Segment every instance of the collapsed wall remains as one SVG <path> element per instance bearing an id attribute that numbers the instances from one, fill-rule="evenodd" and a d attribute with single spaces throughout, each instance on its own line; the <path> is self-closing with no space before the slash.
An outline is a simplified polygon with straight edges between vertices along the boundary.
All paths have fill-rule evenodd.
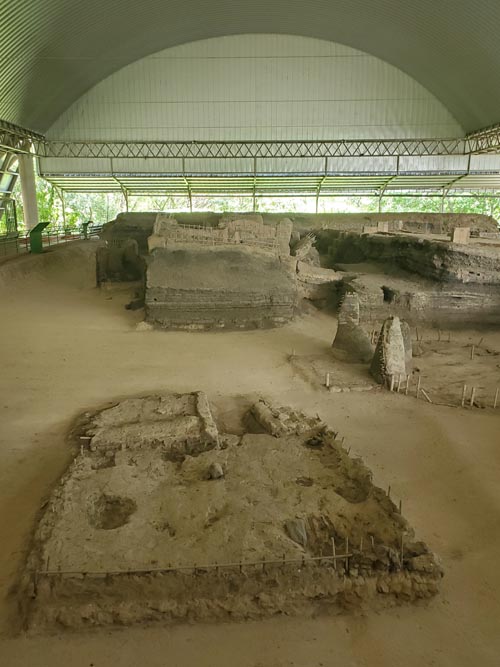
<path id="1" fill-rule="evenodd" d="M 274 226 L 284 218 L 291 222 L 294 229 L 304 233 L 320 229 L 362 233 L 364 227 L 378 227 L 378 223 L 387 223 L 389 232 L 403 231 L 419 234 L 448 234 L 454 227 L 469 227 L 474 234 L 494 234 L 499 232 L 498 224 L 493 217 L 481 214 L 429 213 L 410 212 L 406 213 L 351 213 L 347 214 L 337 213 L 271 213 L 263 212 L 257 214 L 263 221 L 265 225 Z M 134 238 L 137 242 L 141 253 L 147 253 L 147 239 L 153 232 L 153 228 L 158 215 L 156 212 L 123 212 L 118 215 L 116 219 L 104 225 L 102 237 L 106 240 L 113 238 Z M 221 223 L 225 224 L 232 220 L 253 215 L 246 213 L 218 213 L 204 211 L 187 213 L 175 212 L 175 219 L 182 225 L 187 225 L 217 227 Z"/>
<path id="2" fill-rule="evenodd" d="M 357 291 L 360 300 L 361 316 L 363 322 L 376 322 L 392 314 L 400 316 L 412 323 L 424 322 L 437 327 L 461 326 L 465 323 L 478 326 L 498 325 L 500 321 L 500 246 L 490 242 L 486 244 L 476 240 L 475 244 L 464 245 L 409 236 L 376 234 L 372 235 L 346 234 L 330 231 L 320 231 L 317 244 L 324 264 L 345 269 L 344 282 L 338 285 L 338 302 L 346 290 Z M 362 263 L 370 263 L 371 268 L 363 269 Z M 378 267 L 378 277 L 374 267 Z"/>
<path id="3" fill-rule="evenodd" d="M 258 216 L 221 222 L 217 228 L 179 225 L 176 220 L 160 215 L 154 226 L 154 233 L 149 240 L 151 254 L 148 258 L 146 281 L 146 319 L 151 323 L 164 328 L 197 329 L 222 328 L 257 328 L 284 324 L 293 317 L 297 300 L 296 280 L 289 259 L 289 245 L 291 229 L 289 221 L 282 221 L 275 226 L 266 226 Z"/>
<path id="4" fill-rule="evenodd" d="M 330 428 L 319 419 L 261 399 L 250 411 L 252 420 L 243 436 L 220 433 L 205 395 L 197 392 L 190 394 L 165 394 L 128 399 L 103 410 L 84 414 L 73 431 L 79 447 L 74 460 L 44 506 L 34 537 L 19 591 L 20 608 L 26 627 L 33 629 L 74 628 L 133 623 L 257 618 L 278 613 L 295 614 L 415 601 L 436 595 L 443 571 L 425 544 L 416 540 L 410 526 L 385 492 L 373 485 L 370 472 L 359 458 L 351 458 Z"/>
<path id="5" fill-rule="evenodd" d="M 370 368 L 371 374 L 379 384 L 392 384 L 396 382 L 406 381 L 412 370 L 412 346 L 410 329 L 407 323 L 395 316 L 386 319 L 380 332 Z"/>
<path id="6" fill-rule="evenodd" d="M 360 324 L 360 307 L 358 294 L 352 291 L 345 293 L 340 306 L 338 317 L 338 324 L 337 331 L 332 346 L 335 351 L 339 350 L 343 352 L 347 355 L 348 359 L 354 361 L 367 362 L 371 360 L 373 353 L 373 347 L 367 333 Z"/>

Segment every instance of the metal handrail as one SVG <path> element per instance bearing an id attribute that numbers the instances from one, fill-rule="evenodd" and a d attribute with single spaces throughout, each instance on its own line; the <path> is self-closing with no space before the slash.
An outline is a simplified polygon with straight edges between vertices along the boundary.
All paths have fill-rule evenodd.
<path id="1" fill-rule="evenodd" d="M 93 225 L 88 228 L 86 237 L 84 231 L 80 228 L 75 228 L 56 226 L 48 226 L 41 234 L 43 247 L 51 247 L 72 241 L 79 240 L 88 239 L 100 234 L 102 230 L 102 225 Z M 29 251 L 30 245 L 30 238 L 29 231 L 19 231 L 15 234 L 0 236 L 0 256 L 7 256 L 25 253 Z M 11 251 L 15 244 L 15 251 Z"/>

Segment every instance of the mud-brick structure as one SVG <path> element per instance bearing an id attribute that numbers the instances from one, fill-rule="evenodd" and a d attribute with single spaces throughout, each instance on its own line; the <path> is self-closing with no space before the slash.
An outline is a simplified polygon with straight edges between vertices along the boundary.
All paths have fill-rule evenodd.
<path id="1" fill-rule="evenodd" d="M 339 309 L 337 331 L 332 346 L 336 351 L 341 350 L 350 359 L 365 362 L 370 360 L 373 354 L 373 347 L 367 333 L 360 324 L 360 307 L 358 294 L 355 292 L 346 292 Z"/>
<path id="2" fill-rule="evenodd" d="M 370 368 L 371 373 L 378 383 L 383 384 L 387 382 L 406 380 L 412 369 L 412 346 L 410 329 L 407 323 L 396 316 L 391 316 L 384 323 L 380 332 L 377 344 Z"/>
<path id="3" fill-rule="evenodd" d="M 415 534 L 387 493 L 373 484 L 371 473 L 359 458 L 351 457 L 335 434 L 320 418 L 261 399 L 242 416 L 247 432 L 238 435 L 222 432 L 204 392 L 184 394 L 161 394 L 127 399 L 93 414 L 83 415 L 73 433 L 83 445 L 43 508 L 21 582 L 19 600 L 25 626 L 34 629 L 134 624 L 146 621 L 177 622 L 182 619 L 214 621 L 309 613 L 326 608 L 377 607 L 431 598 L 438 592 L 442 573 L 438 560 L 424 543 L 415 539 Z"/>
<path id="4" fill-rule="evenodd" d="M 179 225 L 176 220 L 160 215 L 154 225 L 153 234 L 148 241 L 150 251 L 146 275 L 146 289 L 145 293 L 146 319 L 153 324 L 164 328 L 185 329 L 236 328 L 257 328 L 284 324 L 293 317 L 297 299 L 296 280 L 291 268 L 289 245 L 292 224 L 285 220 L 273 225 L 264 225 L 261 215 L 222 220 L 216 227 L 187 225 Z"/>

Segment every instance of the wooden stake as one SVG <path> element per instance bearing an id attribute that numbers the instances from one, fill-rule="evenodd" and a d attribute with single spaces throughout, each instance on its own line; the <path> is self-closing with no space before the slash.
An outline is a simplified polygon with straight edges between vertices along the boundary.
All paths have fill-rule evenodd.
<path id="1" fill-rule="evenodd" d="M 475 345 L 472 345 L 471 350 L 471 355 L 470 357 L 472 361 L 474 358 L 475 349 Z"/>
<path id="2" fill-rule="evenodd" d="M 349 549 L 349 539 L 347 535 L 346 537 L 346 546 L 345 544 L 346 552 L 346 562 L 345 560 L 346 567 L 346 571 L 349 572 L 349 555 L 348 557 Z"/>
<path id="3" fill-rule="evenodd" d="M 326 374 L 325 380 L 325 384 L 326 388 L 330 388 L 330 374 L 328 371 Z"/>
<path id="4" fill-rule="evenodd" d="M 402 501 L 400 498 L 399 505 L 399 513 L 402 514 Z"/>
<path id="5" fill-rule="evenodd" d="M 499 388 L 497 387 L 495 394 L 494 402 L 493 407 L 495 410 L 496 408 L 498 403 L 499 393 Z"/>
<path id="6" fill-rule="evenodd" d="M 394 390 L 395 379 L 394 375 L 391 375 L 390 387 L 390 391 L 393 392 Z"/>
<path id="7" fill-rule="evenodd" d="M 387 492 L 387 495 L 390 499 L 391 491 L 391 487 L 389 484 Z"/>
<path id="8" fill-rule="evenodd" d="M 464 407 L 465 403 L 467 389 L 467 385 L 465 384 L 464 383 L 462 393 L 461 406 Z"/>
<path id="9" fill-rule="evenodd" d="M 401 539 L 401 567 L 403 567 L 404 549 L 404 535 L 402 532 Z"/>
<path id="10" fill-rule="evenodd" d="M 417 326 L 416 328 L 416 339 L 418 343 L 419 340 L 419 334 Z"/>
<path id="11" fill-rule="evenodd" d="M 374 539 L 373 535 L 370 535 L 371 541 L 371 545 L 373 550 L 375 546 Z"/>
<path id="12" fill-rule="evenodd" d="M 408 373 L 406 380 L 405 395 L 408 396 L 409 390 L 410 379 L 410 375 Z"/>
<path id="13" fill-rule="evenodd" d="M 401 392 L 400 391 L 402 379 L 402 377 L 400 373 L 398 376 L 397 393 Z"/>
<path id="14" fill-rule="evenodd" d="M 416 390 L 416 398 L 420 397 L 419 396 L 421 383 L 421 377 L 419 374 L 418 378 Z"/>
<path id="15" fill-rule="evenodd" d="M 424 396 L 429 403 L 433 403 L 433 402 L 425 390 L 422 387 L 421 391 Z"/>
<path id="16" fill-rule="evenodd" d="M 475 387 L 472 387 L 470 401 L 470 406 L 473 407 L 474 405 L 474 401 L 475 397 L 476 389 Z"/>
<path id="17" fill-rule="evenodd" d="M 335 571 L 337 569 L 336 556 L 336 552 L 335 539 L 332 535 L 331 542 L 332 540 L 332 545 L 333 565 Z"/>

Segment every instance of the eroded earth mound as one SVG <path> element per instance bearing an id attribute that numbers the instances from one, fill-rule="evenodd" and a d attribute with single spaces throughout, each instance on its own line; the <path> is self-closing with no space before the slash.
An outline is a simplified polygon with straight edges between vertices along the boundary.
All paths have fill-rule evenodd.
<path id="1" fill-rule="evenodd" d="M 319 608 L 334 611 L 367 603 L 371 606 L 398 601 L 411 601 L 436 595 L 443 572 L 424 543 L 415 541 L 413 532 L 386 493 L 372 484 L 371 473 L 359 458 L 351 458 L 336 437 L 336 433 L 318 418 L 260 400 L 241 421 L 247 424 L 244 435 L 220 433 L 205 394 L 168 394 L 129 399 L 79 419 L 75 437 L 83 445 L 43 508 L 19 591 L 20 605 L 27 628 L 78 627 L 160 621 L 246 619 L 278 614 L 312 613 Z"/>

